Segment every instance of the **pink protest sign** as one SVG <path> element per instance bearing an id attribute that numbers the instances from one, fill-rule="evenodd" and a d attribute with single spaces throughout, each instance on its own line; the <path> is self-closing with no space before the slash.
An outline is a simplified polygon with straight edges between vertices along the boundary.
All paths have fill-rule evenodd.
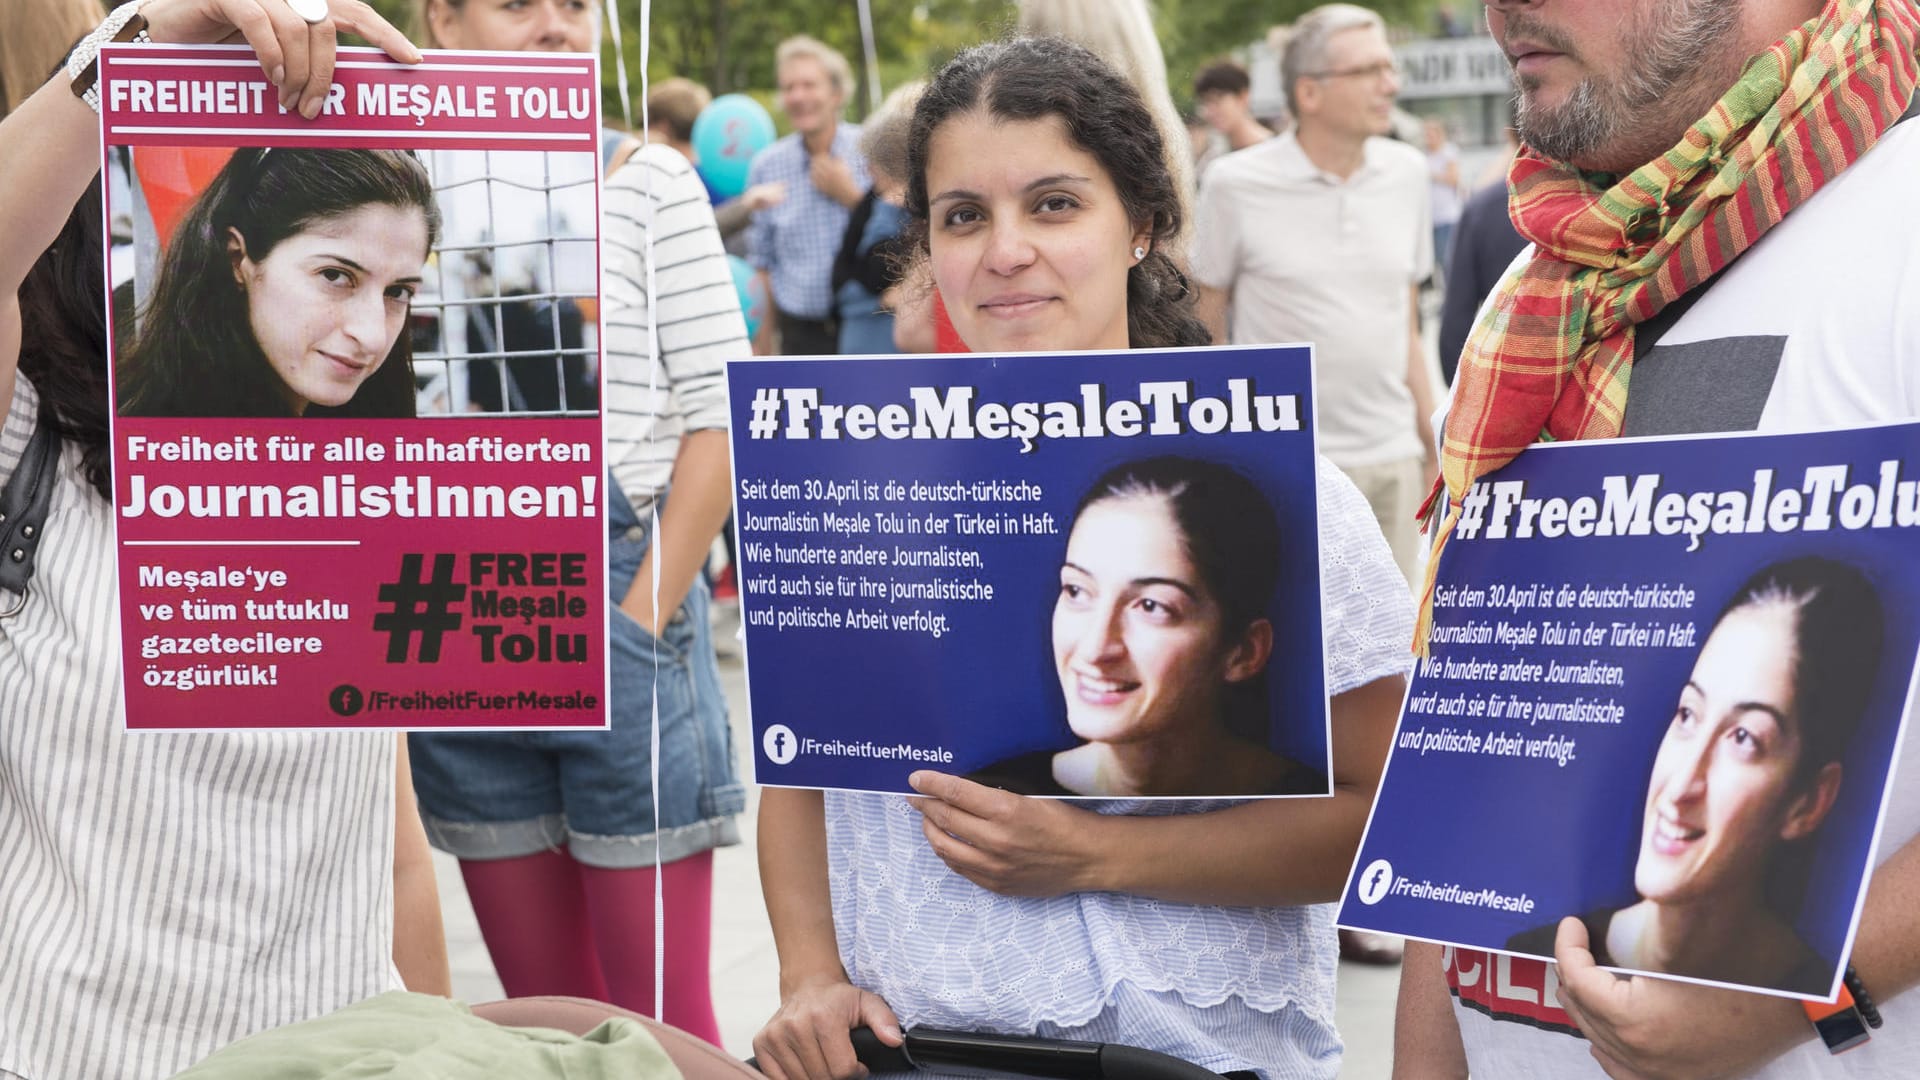
<path id="1" fill-rule="evenodd" d="M 606 533 L 599 332 L 598 72 L 592 57 L 433 53 L 419 66 L 399 65 L 370 50 L 344 49 L 324 113 L 311 123 L 283 109 L 244 47 L 103 49 L 100 74 L 112 276 L 114 482 L 127 726 L 133 729 L 323 728 L 600 728 L 606 723 Z"/>

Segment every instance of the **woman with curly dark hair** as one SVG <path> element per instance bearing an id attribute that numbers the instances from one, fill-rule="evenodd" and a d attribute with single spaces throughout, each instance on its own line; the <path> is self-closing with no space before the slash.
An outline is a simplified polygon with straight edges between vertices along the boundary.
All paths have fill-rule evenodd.
<path id="1" fill-rule="evenodd" d="M 1129 82 L 1087 50 L 1062 39 L 1038 38 L 969 50 L 954 59 L 922 96 L 909 132 L 907 201 L 912 243 L 925 256 L 956 331 L 975 352 L 1023 351 L 1062 335 L 1083 342 L 1075 348 L 1118 349 L 1208 345 L 1211 336 L 1197 317 L 1187 281 L 1166 249 L 1182 228 L 1182 198 L 1165 163 L 1151 115 Z M 930 189 L 929 165 L 937 139 L 949 148 L 947 160 L 974 160 L 991 149 L 1002 166 L 1080 158 L 1087 167 L 1034 177 L 1054 182 L 1047 190 L 1008 191 L 1000 206 L 986 206 L 979 191 Z M 1034 226 L 1018 251 L 993 246 L 1006 235 L 1010 214 Z M 1060 77 L 1067 65 L 1084 65 L 1072 79 Z"/>
<path id="2" fill-rule="evenodd" d="M 930 770 L 909 777 L 920 798 L 768 788 L 761 797 L 761 875 L 780 960 L 781 1008 L 754 1042 L 762 1069 L 783 1080 L 857 1075 L 847 1029 L 864 1024 L 897 1044 L 900 1022 L 1141 1045 L 1230 1075 L 1332 1077 L 1341 1057 L 1332 1017 L 1336 948 L 1331 911 L 1357 846 L 1401 699 L 1411 602 L 1362 496 L 1324 461 L 1316 471 L 1328 603 L 1324 610 L 1332 776 L 1330 797 L 1256 801 L 1127 798 L 1077 803 L 1021 795 Z M 931 276 L 965 344 L 976 352 L 1060 352 L 1206 344 L 1182 275 L 1162 248 L 1180 229 L 1180 204 L 1151 114 L 1129 82 L 1083 47 L 1045 37 L 987 45 L 962 53 L 935 76 L 917 107 L 910 135 L 907 207 Z M 1112 623 L 1172 618 L 1158 585 L 1201 573 L 1171 525 L 1150 531 L 1166 550 L 1061 581 L 1071 623 L 1083 600 Z M 1152 714 L 1154 653 L 1175 633 L 1102 636 L 1097 664 L 1062 658 L 1083 697 L 1108 716 Z M 1193 665 L 1218 664 L 1223 675 L 1251 675 L 1262 635 L 1205 588 L 1191 588 L 1190 636 L 1238 636 L 1250 649 L 1198 647 L 1158 671 L 1187 687 Z M 1140 497 L 1095 500 L 1105 508 L 1168 515 L 1157 482 L 1119 485 Z M 1285 786 L 1270 776 L 1226 787 L 1237 794 Z"/>

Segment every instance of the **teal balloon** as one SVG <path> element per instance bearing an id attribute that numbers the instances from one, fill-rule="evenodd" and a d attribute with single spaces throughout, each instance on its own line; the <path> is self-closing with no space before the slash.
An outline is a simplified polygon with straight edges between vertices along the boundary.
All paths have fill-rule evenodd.
<path id="1" fill-rule="evenodd" d="M 692 133 L 692 146 L 698 158 L 698 170 L 718 200 L 737 198 L 747 187 L 748 167 L 754 155 L 775 140 L 775 127 L 772 117 L 756 100 L 744 94 L 732 93 L 716 98 L 696 119 Z"/>
<path id="2" fill-rule="evenodd" d="M 745 318 L 749 338 L 756 336 L 760 326 L 770 313 L 770 300 L 754 270 L 747 261 L 736 255 L 728 255 L 728 262 L 742 313 Z"/>

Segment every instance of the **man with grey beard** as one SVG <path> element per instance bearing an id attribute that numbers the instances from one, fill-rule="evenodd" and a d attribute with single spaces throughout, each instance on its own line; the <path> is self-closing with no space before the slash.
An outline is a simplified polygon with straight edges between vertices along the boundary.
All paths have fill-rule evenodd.
<path id="1" fill-rule="evenodd" d="M 1698 119 L 1694 106 L 1704 98 L 1709 104 L 1735 80 L 1747 54 L 1734 46 L 1743 5 L 1739 0 L 1675 0 L 1661 5 L 1633 4 L 1609 12 L 1604 21 L 1615 26 L 1611 43 L 1578 37 L 1578 30 L 1533 9 L 1547 5 L 1493 4 L 1488 20 L 1503 22 L 1502 47 L 1526 51 L 1509 55 L 1519 90 L 1517 123 L 1523 142 L 1544 157 L 1623 174 L 1665 151 L 1675 140 L 1668 136 Z"/>
<path id="2" fill-rule="evenodd" d="M 1444 522 L 1472 484 L 1536 441 L 1724 431 L 1792 432 L 1920 417 L 1920 127 L 1914 95 L 1920 4 L 1913 0 L 1486 0 L 1488 25 L 1514 68 L 1524 149 L 1511 174 L 1510 216 L 1532 243 L 1489 299 L 1465 348 L 1443 438 Z M 1898 760 L 1847 974 L 1886 1018 L 1868 1044 L 1834 1059 L 1798 1001 L 1643 976 L 1618 977 L 1603 966 L 1666 970 L 1703 943 L 1740 948 L 1744 931 L 1682 893 L 1658 898 L 1676 917 L 1631 938 L 1594 919 L 1563 919 L 1550 961 L 1429 945 L 1407 946 L 1396 1021 L 1396 1080 L 1568 1077 L 1920 1077 L 1920 799 L 1920 739 L 1905 740 Z M 1670 821 L 1703 879 L 1725 858 L 1718 829 L 1750 799 L 1708 768 L 1672 807 L 1645 790 L 1620 793 L 1650 820 Z M 1555 852 L 1614 866 L 1622 852 Z"/>

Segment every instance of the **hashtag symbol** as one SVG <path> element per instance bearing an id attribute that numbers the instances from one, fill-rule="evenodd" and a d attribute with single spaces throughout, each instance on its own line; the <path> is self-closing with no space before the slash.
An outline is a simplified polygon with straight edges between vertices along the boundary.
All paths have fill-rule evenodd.
<path id="1" fill-rule="evenodd" d="M 749 425 L 750 438 L 760 440 L 773 438 L 777 432 L 781 402 L 778 389 L 769 387 L 756 390 L 752 408 L 753 412 Z"/>
<path id="2" fill-rule="evenodd" d="M 387 632 L 389 638 L 386 660 L 390 663 L 406 663 L 415 632 L 419 633 L 418 659 L 422 662 L 438 662 L 443 633 L 459 629 L 462 616 L 449 610 L 452 603 L 464 599 L 467 586 L 453 582 L 456 559 L 452 554 L 435 554 L 432 577 L 427 581 L 422 580 L 422 554 L 407 554 L 402 557 L 399 581 L 379 586 L 377 599 L 392 605 L 390 610 L 375 615 L 372 624 L 374 630 Z"/>
<path id="3" fill-rule="evenodd" d="M 1485 512 L 1491 499 L 1491 495 L 1485 483 L 1478 483 L 1471 487 L 1467 496 L 1463 499 L 1461 517 L 1455 529 L 1455 536 L 1461 539 L 1470 541 L 1476 537 L 1483 525 Z"/>

